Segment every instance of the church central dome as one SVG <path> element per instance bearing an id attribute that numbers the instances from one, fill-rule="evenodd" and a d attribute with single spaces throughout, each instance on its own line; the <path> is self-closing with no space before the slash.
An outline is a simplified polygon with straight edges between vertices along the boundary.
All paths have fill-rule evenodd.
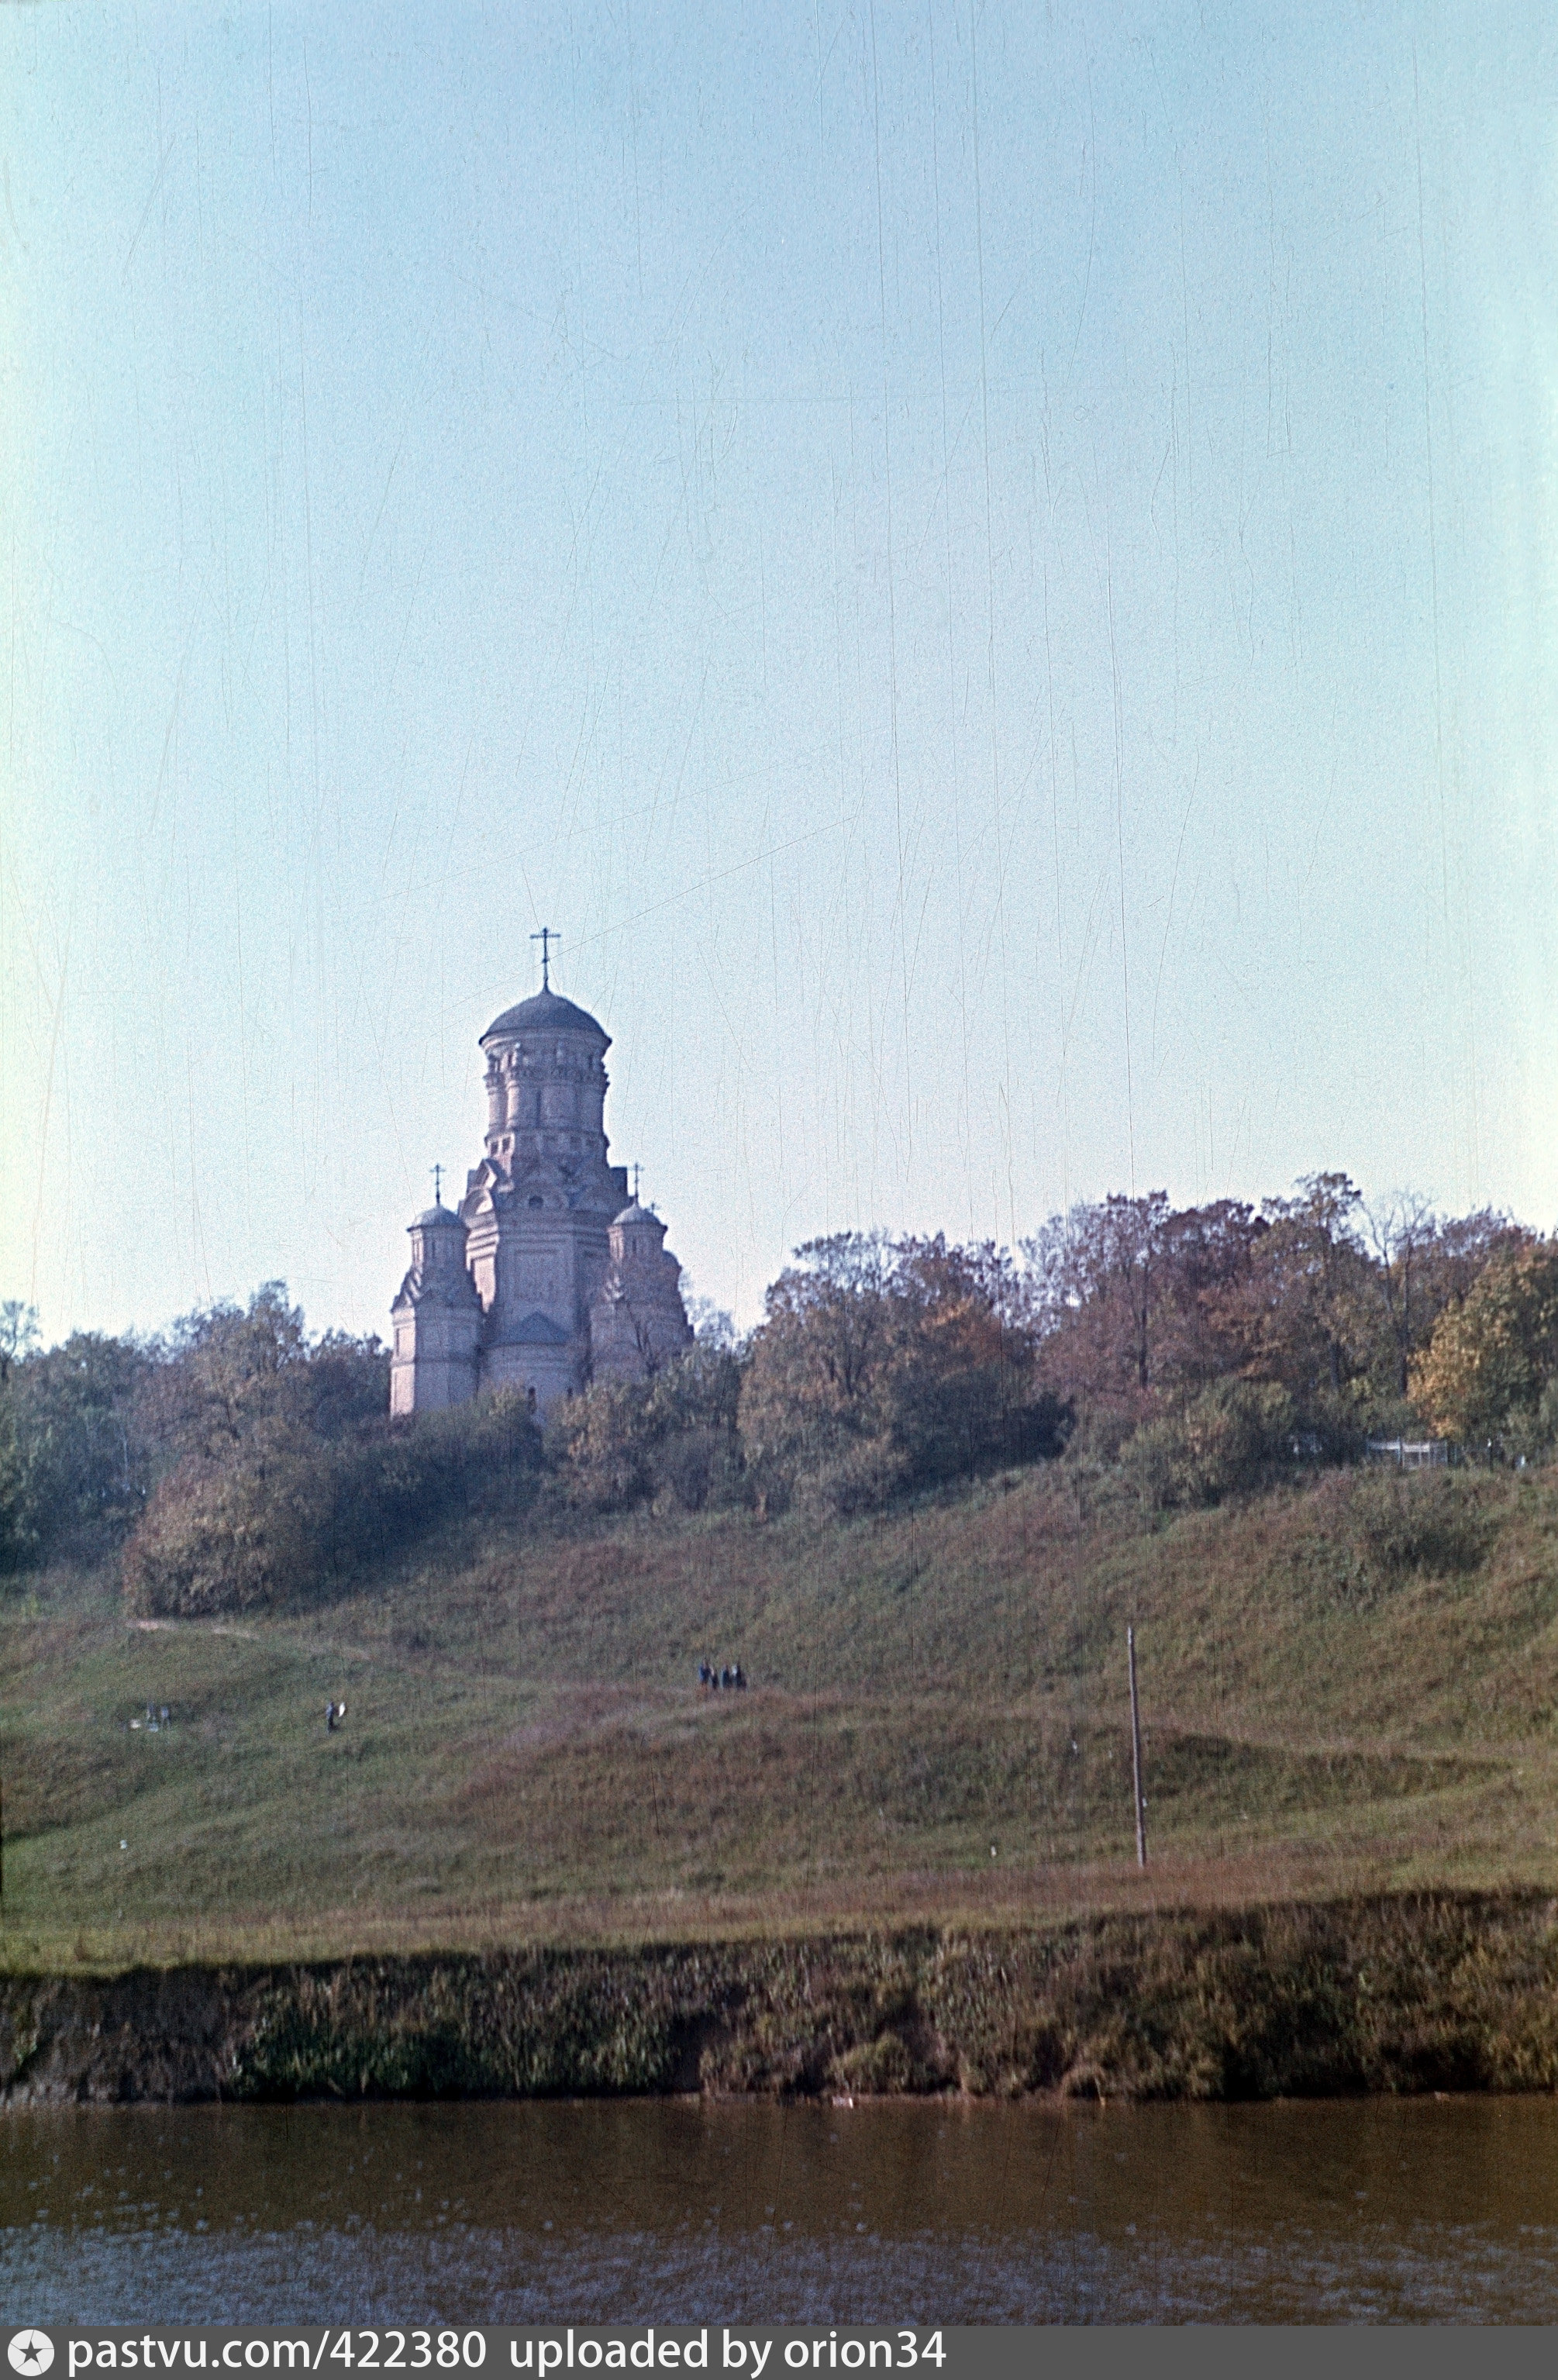
<path id="1" fill-rule="evenodd" d="M 610 1045 L 610 1038 L 596 1019 L 575 1004 L 550 990 L 544 990 L 500 1014 L 479 1038 L 483 1049 L 495 1040 L 511 1040 L 527 1033 L 561 1032 L 589 1035 L 604 1049 Z"/>

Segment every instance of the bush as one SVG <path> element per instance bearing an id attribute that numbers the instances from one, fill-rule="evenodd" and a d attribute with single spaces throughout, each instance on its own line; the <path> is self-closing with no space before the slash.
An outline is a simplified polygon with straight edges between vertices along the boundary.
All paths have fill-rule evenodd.
<path id="1" fill-rule="evenodd" d="M 1256 1488 L 1294 1460 L 1294 1408 L 1286 1391 L 1274 1384 L 1227 1380 L 1214 1382 L 1179 1413 L 1156 1419 L 1141 1427 L 1120 1451 L 1121 1468 L 1149 1510 L 1214 1505 L 1229 1495 Z"/>
<path id="2" fill-rule="evenodd" d="M 801 1473 L 792 1484 L 793 1499 L 802 1509 L 818 1517 L 848 1518 L 864 1512 L 878 1511 L 912 1482 L 912 1467 L 903 1450 L 885 1436 L 855 1439 L 833 1456 Z"/>
<path id="3" fill-rule="evenodd" d="M 361 1574 L 446 1517 L 524 1511 L 534 1500 L 540 1471 L 540 1440 L 522 1398 L 510 1391 L 477 1403 L 393 1422 L 382 1420 L 353 1436 L 323 1440 L 296 1426 L 275 1425 L 254 1431 L 239 1451 L 221 1462 L 190 1461 L 162 1482 L 126 1551 L 124 1579 L 128 1608 L 144 1615 L 192 1617 L 313 1599 L 346 1589 Z"/>
<path id="4" fill-rule="evenodd" d="M 697 1512 L 708 1506 L 731 1502 L 739 1492 L 741 1478 L 740 1454 L 731 1431 L 694 1427 L 666 1438 L 657 1450 L 651 1474 L 657 1497 L 663 1496 L 684 1512 Z"/>
<path id="5" fill-rule="evenodd" d="M 565 1399 L 553 1408 L 545 1431 L 547 1463 L 556 1476 L 565 1501 L 585 1512 L 617 1512 L 648 1500 L 654 1492 L 653 1440 L 646 1416 L 646 1394 L 639 1383 L 595 1383 L 581 1395 Z"/>
<path id="6" fill-rule="evenodd" d="M 546 1431 L 546 1453 L 565 1501 L 578 1509 L 605 1513 L 650 1502 L 691 1512 L 739 1500 L 743 1491 L 741 1453 L 735 1426 L 741 1375 L 739 1360 L 728 1347 L 697 1344 L 643 1383 L 599 1382 L 554 1407 Z"/>
<path id="7" fill-rule="evenodd" d="M 1477 1568 L 1487 1548 L 1488 1530 L 1471 1484 L 1439 1470 L 1413 1474 L 1395 1473 L 1356 1480 L 1351 1500 L 1351 1530 L 1359 1553 L 1374 1574 L 1388 1582 L 1416 1572 L 1447 1576 Z"/>

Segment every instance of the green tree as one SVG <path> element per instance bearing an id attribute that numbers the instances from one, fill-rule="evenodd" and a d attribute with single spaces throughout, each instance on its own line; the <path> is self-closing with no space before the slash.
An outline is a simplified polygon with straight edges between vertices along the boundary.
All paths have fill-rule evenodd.
<path id="1" fill-rule="evenodd" d="M 0 1303 L 0 1387 L 8 1379 L 12 1366 L 38 1349 L 40 1342 L 37 1308 L 19 1300 L 10 1299 Z"/>
<path id="2" fill-rule="evenodd" d="M 223 1301 L 181 1318 L 151 1352 L 142 1397 L 142 1426 L 162 1469 L 190 1461 L 222 1463 L 266 1425 L 281 1423 L 328 1439 L 373 1423 L 387 1411 L 389 1359 L 379 1340 L 330 1331 L 310 1342 L 301 1308 L 290 1303 L 284 1281 L 262 1283 L 245 1306 Z"/>
<path id="3" fill-rule="evenodd" d="M 262 1283 L 244 1307 L 223 1301 L 178 1318 L 158 1349 L 162 1359 L 149 1384 L 148 1420 L 151 1435 L 174 1461 L 196 1457 L 215 1462 L 242 1443 L 260 1423 L 280 1417 L 287 1409 L 293 1376 L 308 1366 L 309 1349 L 302 1309 L 290 1304 L 284 1281 Z"/>
<path id="4" fill-rule="evenodd" d="M 765 1319 L 753 1335 L 740 1398 L 739 1423 L 743 1456 L 762 1510 L 784 1503 L 799 1481 L 834 1486 L 848 1504 L 856 1481 L 866 1495 L 886 1495 L 902 1476 L 902 1465 L 888 1438 L 880 1391 L 895 1332 L 892 1256 L 887 1235 L 849 1233 L 806 1243 L 767 1293 Z"/>
<path id="5" fill-rule="evenodd" d="M 0 1562 L 12 1569 L 42 1558 L 54 1548 L 74 1547 L 90 1551 L 135 1520 L 144 1500 L 149 1478 L 148 1452 L 138 1421 L 138 1398 L 149 1359 L 134 1341 L 78 1332 L 58 1348 L 27 1354 L 13 1365 L 0 1392 Z"/>

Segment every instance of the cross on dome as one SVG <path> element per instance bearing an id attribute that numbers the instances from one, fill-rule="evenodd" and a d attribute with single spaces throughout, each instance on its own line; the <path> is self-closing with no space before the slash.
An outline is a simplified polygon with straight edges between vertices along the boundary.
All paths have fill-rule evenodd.
<path id="1" fill-rule="evenodd" d="M 550 943 L 553 941 L 561 941 L 562 937 L 555 929 L 544 927 L 530 936 L 532 941 L 540 941 L 542 948 L 543 976 L 543 991 L 550 990 Z"/>

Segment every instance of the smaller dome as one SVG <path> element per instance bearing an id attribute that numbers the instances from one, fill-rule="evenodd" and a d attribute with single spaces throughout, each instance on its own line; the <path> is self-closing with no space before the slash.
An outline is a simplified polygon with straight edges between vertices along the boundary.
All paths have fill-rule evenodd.
<path id="1" fill-rule="evenodd" d="M 417 1216 L 409 1229 L 456 1228 L 463 1232 L 465 1228 L 458 1215 L 440 1203 Z"/>
<path id="2" fill-rule="evenodd" d="M 656 1214 L 635 1199 L 613 1218 L 613 1225 L 647 1224 L 663 1231 L 666 1227 Z"/>

